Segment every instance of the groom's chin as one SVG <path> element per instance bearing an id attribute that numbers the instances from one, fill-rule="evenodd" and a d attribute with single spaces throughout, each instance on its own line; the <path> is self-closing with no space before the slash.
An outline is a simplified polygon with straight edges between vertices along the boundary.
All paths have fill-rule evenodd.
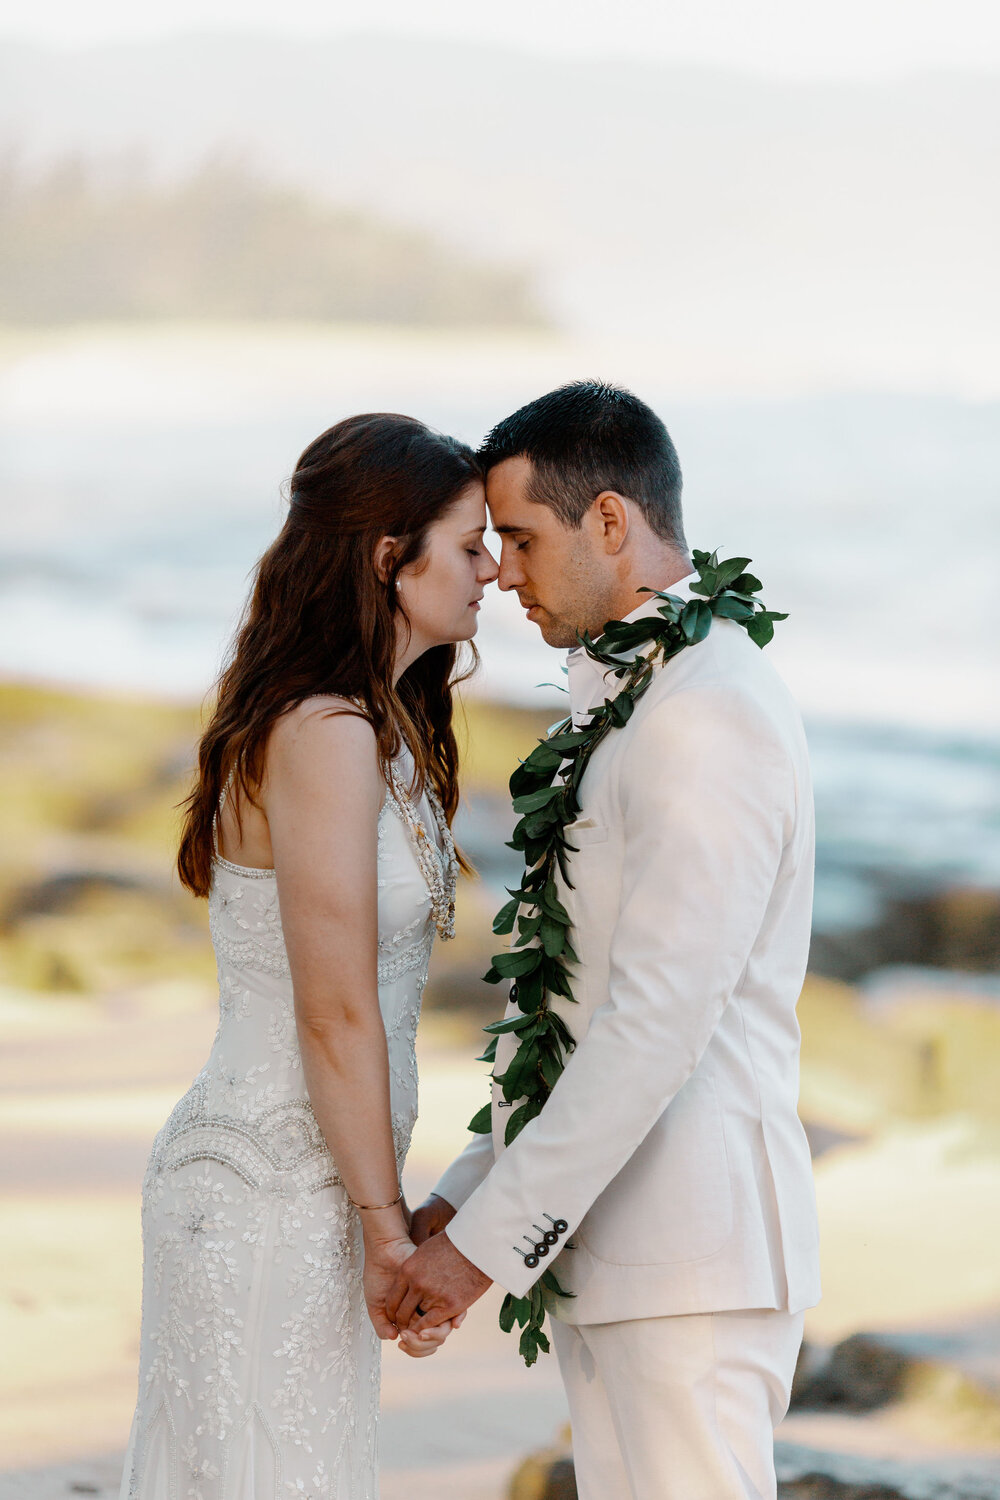
<path id="1" fill-rule="evenodd" d="M 576 632 L 563 622 L 543 613 L 541 617 L 532 622 L 538 628 L 545 643 L 551 647 L 562 649 L 569 649 L 577 646 L 579 642 Z"/>

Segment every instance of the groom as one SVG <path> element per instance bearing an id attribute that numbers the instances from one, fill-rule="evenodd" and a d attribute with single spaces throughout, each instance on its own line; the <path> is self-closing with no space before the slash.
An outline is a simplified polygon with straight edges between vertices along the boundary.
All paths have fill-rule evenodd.
<path id="1" fill-rule="evenodd" d="M 716 618 L 706 639 L 667 662 L 625 726 L 606 737 L 583 776 L 580 818 L 566 829 L 571 883 L 558 892 L 572 919 L 575 1003 L 551 997 L 577 1044 L 541 1113 L 504 1149 L 509 1105 L 493 1084 L 493 1134 L 474 1138 L 413 1217 L 418 1250 L 406 1261 L 386 1308 L 398 1327 L 419 1328 L 462 1313 L 494 1281 L 520 1298 L 557 1255 L 556 1275 L 572 1298 L 554 1299 L 553 1337 L 570 1406 L 580 1500 L 764 1500 L 775 1495 L 772 1430 L 786 1410 L 806 1309 L 819 1299 L 816 1225 L 809 1150 L 797 1113 L 799 1038 L 795 1009 L 809 951 L 814 821 L 807 756 L 799 715 L 784 686 L 738 624 Z M 481 448 L 491 516 L 502 541 L 499 587 L 514 591 L 549 645 L 568 649 L 568 687 L 575 726 L 619 686 L 577 645 L 580 631 L 597 637 L 607 619 L 642 619 L 660 602 L 637 591 L 652 587 L 687 599 L 692 568 L 680 514 L 681 474 L 673 443 L 659 418 L 630 392 L 581 381 L 540 397 L 495 427 Z M 493 1071 L 502 1076 L 515 1042 L 502 1036 Z M 556 1241 L 547 1260 L 533 1251 L 546 1232 Z"/>

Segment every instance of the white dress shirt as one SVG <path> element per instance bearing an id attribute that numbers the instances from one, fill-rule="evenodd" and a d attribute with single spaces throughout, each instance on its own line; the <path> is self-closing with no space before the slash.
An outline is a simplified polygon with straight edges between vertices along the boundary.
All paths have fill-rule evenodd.
<path id="1" fill-rule="evenodd" d="M 588 655 L 584 647 L 580 646 L 569 650 L 566 663 L 571 715 L 574 729 L 579 729 L 593 710 L 607 697 L 614 697 L 620 689 L 620 681 L 598 662 Z M 656 595 L 644 597 L 640 605 L 624 617 L 625 622 L 632 622 L 656 614 L 662 601 Z M 697 575 L 693 571 L 661 592 L 675 595 L 685 601 L 691 597 L 690 583 Z M 632 650 L 621 653 L 623 657 L 631 657 L 636 653 Z"/>

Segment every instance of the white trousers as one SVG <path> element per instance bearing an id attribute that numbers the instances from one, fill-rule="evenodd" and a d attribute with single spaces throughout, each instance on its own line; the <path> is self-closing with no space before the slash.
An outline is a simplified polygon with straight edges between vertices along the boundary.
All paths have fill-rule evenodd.
<path id="1" fill-rule="evenodd" d="M 771 1309 L 667 1317 L 578 1326 L 551 1320 L 554 1342 L 569 1402 L 578 1500 L 776 1500 L 772 1431 L 786 1412 L 803 1329 L 803 1315 Z"/>

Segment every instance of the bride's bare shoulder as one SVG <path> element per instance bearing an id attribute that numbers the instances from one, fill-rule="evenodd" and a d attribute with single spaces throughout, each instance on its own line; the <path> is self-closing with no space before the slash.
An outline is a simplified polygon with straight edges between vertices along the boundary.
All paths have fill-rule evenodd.
<path id="1" fill-rule="evenodd" d="M 336 695 L 315 695 L 293 706 L 276 720 L 270 738 L 269 748 L 279 756 L 309 754 L 345 756 L 370 761 L 375 755 L 375 734 L 370 721 L 359 706 L 350 699 Z"/>

